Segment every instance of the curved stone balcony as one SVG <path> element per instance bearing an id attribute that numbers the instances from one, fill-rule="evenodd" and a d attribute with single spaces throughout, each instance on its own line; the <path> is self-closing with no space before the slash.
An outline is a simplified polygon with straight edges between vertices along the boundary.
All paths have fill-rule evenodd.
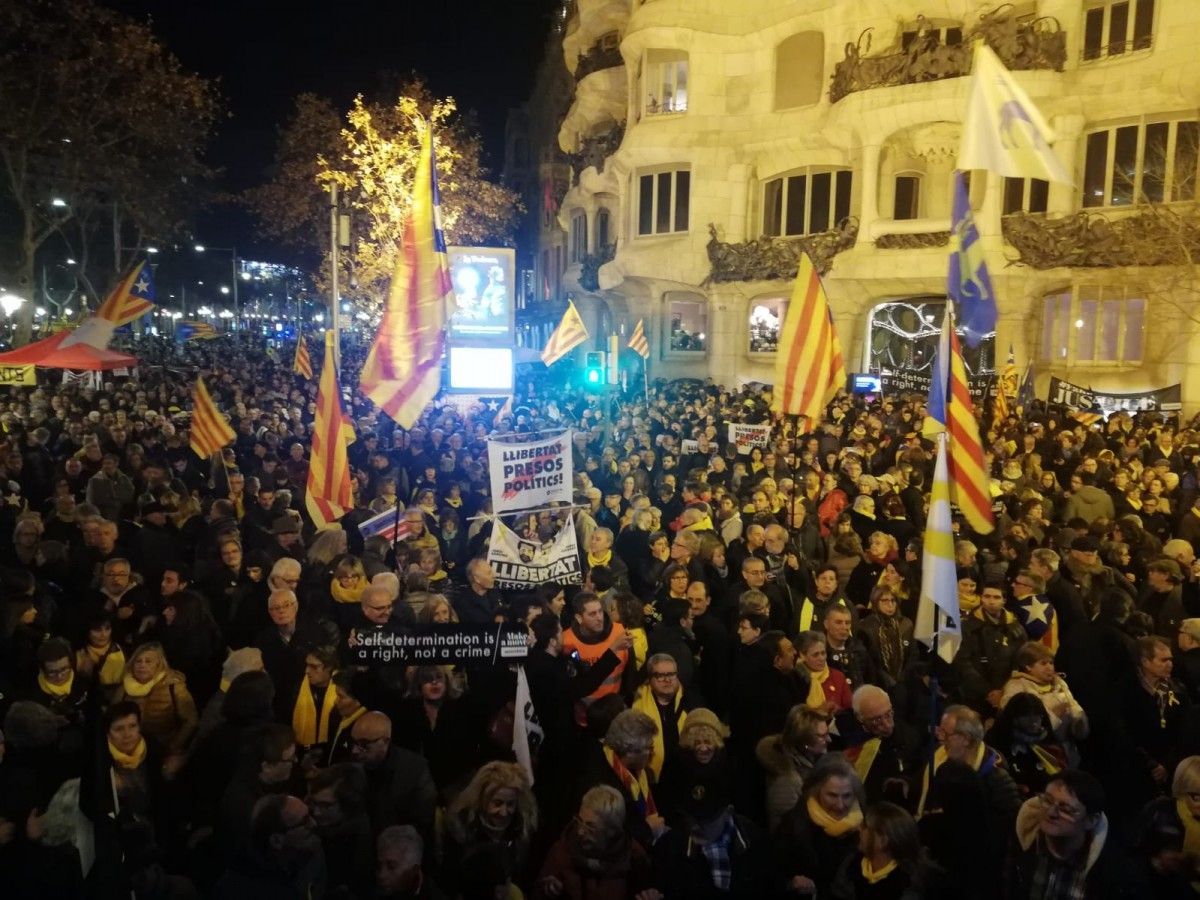
<path id="1" fill-rule="evenodd" d="M 1193 266 L 1200 262 L 1200 205 L 1193 203 L 1149 204 L 1124 210 L 1098 211 L 1081 211 L 1067 217 L 1049 218 L 1045 214 L 1015 213 L 1002 217 L 1002 230 L 1005 242 L 1017 251 L 1017 262 L 1035 269 L 1050 269 L 1060 267 L 1105 268 L 1133 266 Z"/>
<path id="2" fill-rule="evenodd" d="M 571 14 L 563 40 L 563 52 L 568 69 L 574 73 L 577 59 L 582 56 L 604 35 L 614 31 L 620 32 L 628 21 L 630 10 L 629 0 L 576 0 L 575 11 Z"/>
<path id="3" fill-rule="evenodd" d="M 568 154 L 574 154 L 581 150 L 583 140 L 608 130 L 614 122 L 624 121 L 627 109 L 627 83 L 624 65 L 593 72 L 581 80 L 577 86 L 573 102 L 560 128 L 558 138 L 560 147 Z"/>
<path id="4" fill-rule="evenodd" d="M 739 243 L 730 243 L 719 240 L 717 227 L 710 224 L 707 251 L 711 269 L 704 284 L 740 281 L 789 280 L 795 278 L 801 251 L 808 253 L 817 271 L 823 274 L 829 271 L 837 254 L 853 248 L 857 237 L 858 223 L 853 217 L 842 220 L 836 229 L 796 238 L 779 238 L 763 237 Z"/>
<path id="5" fill-rule="evenodd" d="M 978 23 L 956 43 L 944 43 L 938 29 L 924 26 L 924 17 L 917 19 L 922 26 L 916 38 L 905 48 L 896 47 L 876 56 L 867 56 L 870 46 L 872 29 L 865 30 L 855 44 L 847 44 L 845 58 L 835 66 L 829 90 L 831 103 L 835 103 L 852 93 L 879 87 L 920 83 L 967 76 L 971 70 L 974 38 L 982 38 L 994 50 L 1009 70 L 1051 69 L 1061 71 L 1066 59 L 1066 35 L 1057 19 L 1046 16 L 1029 20 L 1019 19 L 1013 15 L 1010 3 L 981 14 Z"/>

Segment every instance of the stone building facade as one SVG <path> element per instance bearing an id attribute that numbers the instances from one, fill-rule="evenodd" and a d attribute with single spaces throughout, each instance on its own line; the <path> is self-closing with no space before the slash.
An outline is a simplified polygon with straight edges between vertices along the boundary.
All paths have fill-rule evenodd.
<path id="1" fill-rule="evenodd" d="M 1200 407 L 1200 282 L 1200 217 L 1196 206 L 1200 149 L 1200 69 L 1194 63 L 1200 6 L 1195 0 L 1033 0 L 1003 4 L 956 0 L 575 0 L 564 8 L 560 52 L 575 85 L 556 137 L 571 166 L 564 194 L 553 197 L 557 226 L 541 237 L 566 248 L 562 287 L 576 302 L 600 349 L 610 331 L 626 335 L 644 317 L 651 344 L 650 377 L 711 377 L 720 382 L 772 381 L 778 327 L 791 291 L 797 248 L 808 250 L 821 268 L 850 371 L 919 371 L 928 365 L 944 305 L 952 173 L 961 135 L 973 40 L 985 39 L 1017 77 L 1056 131 L 1055 149 L 1076 178 L 1074 188 L 973 172 L 970 197 L 997 294 L 1000 318 L 995 338 L 966 360 L 978 373 L 990 370 L 1013 348 L 1018 367 L 1033 366 L 1041 397 L 1052 374 L 1098 390 L 1135 391 L 1182 383 L 1185 408 Z M 538 253 L 534 284 L 548 282 Z"/>

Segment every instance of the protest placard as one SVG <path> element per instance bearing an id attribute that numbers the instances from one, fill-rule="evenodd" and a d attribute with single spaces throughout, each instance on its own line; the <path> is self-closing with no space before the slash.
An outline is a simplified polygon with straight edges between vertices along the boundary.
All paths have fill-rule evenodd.
<path id="1" fill-rule="evenodd" d="M 500 665 L 512 660 L 523 659 L 528 655 L 528 631 L 524 627 L 507 624 L 427 624 L 412 626 L 387 626 L 369 631 L 356 631 L 351 634 L 351 650 L 356 664 L 371 666 L 391 664 L 406 665 Z"/>
<path id="2" fill-rule="evenodd" d="M 488 455 L 493 511 L 497 513 L 516 510 L 537 508 L 555 502 L 572 502 L 572 456 L 570 430 L 548 437 L 539 437 L 519 442 L 505 439 L 489 439 L 488 444 Z"/>
<path id="3" fill-rule="evenodd" d="M 553 541 L 542 543 L 524 539 L 498 519 L 494 524 L 488 552 L 488 561 L 496 577 L 496 586 L 503 589 L 531 590 L 540 584 L 549 582 L 566 585 L 581 584 L 581 569 L 572 515 Z"/>

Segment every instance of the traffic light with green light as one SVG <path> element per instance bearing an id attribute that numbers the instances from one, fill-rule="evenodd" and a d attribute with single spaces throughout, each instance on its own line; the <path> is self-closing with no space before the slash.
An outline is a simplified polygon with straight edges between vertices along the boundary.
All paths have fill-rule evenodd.
<path id="1" fill-rule="evenodd" d="M 585 359 L 584 380 L 587 387 L 603 387 L 606 383 L 605 367 L 606 355 L 604 351 L 588 351 Z"/>

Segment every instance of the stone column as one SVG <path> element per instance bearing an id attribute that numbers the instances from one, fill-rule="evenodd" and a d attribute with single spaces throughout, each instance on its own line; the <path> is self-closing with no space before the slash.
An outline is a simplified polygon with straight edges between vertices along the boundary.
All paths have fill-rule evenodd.
<path id="1" fill-rule="evenodd" d="M 1052 118 L 1051 126 L 1057 137 L 1052 147 L 1067 168 L 1075 177 L 1076 185 L 1050 184 L 1048 202 L 1048 213 L 1057 216 L 1069 215 L 1075 211 L 1082 182 L 1082 164 L 1079 159 L 1082 131 L 1085 121 L 1083 115 L 1063 115 Z"/>
<path id="2" fill-rule="evenodd" d="M 750 184 L 753 174 L 753 169 L 749 164 L 737 163 L 729 167 L 730 202 L 725 232 L 726 242 L 736 243 L 748 240 L 751 230 L 749 223 L 751 205 L 749 201 L 750 195 Z"/>
<path id="3" fill-rule="evenodd" d="M 880 152 L 881 148 L 878 144 L 864 144 L 861 151 L 861 175 L 858 242 L 869 242 L 873 223 L 879 218 L 878 205 L 878 191 Z"/>

